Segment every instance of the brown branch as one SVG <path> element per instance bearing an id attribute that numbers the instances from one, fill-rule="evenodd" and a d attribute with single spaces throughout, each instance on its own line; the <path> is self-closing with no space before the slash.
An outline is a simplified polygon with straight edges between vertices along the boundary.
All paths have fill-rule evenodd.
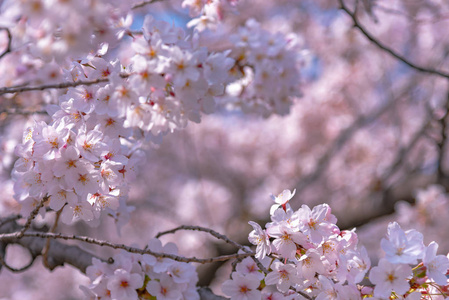
<path id="1" fill-rule="evenodd" d="M 13 239 L 0 241 L 0 252 L 3 252 L 0 256 L 0 267 L 4 266 L 13 272 L 19 272 L 23 271 L 31 266 L 37 256 L 41 255 L 44 245 L 46 241 L 40 237 L 24 237 L 21 239 Z M 83 273 L 85 273 L 88 266 L 92 265 L 92 259 L 96 258 L 109 263 L 114 263 L 110 260 L 103 260 L 77 246 L 70 245 L 66 245 L 54 240 L 51 240 L 51 246 L 48 251 L 47 255 L 48 263 L 47 267 L 52 270 L 58 266 L 63 266 L 66 262 L 78 269 Z M 4 251 L 1 251 L 6 248 L 7 244 L 17 244 L 22 246 L 28 250 L 32 257 L 32 261 L 27 265 L 19 269 L 15 269 L 5 263 L 4 258 Z M 17 235 L 17 232 L 22 227 L 15 222 L 11 222 L 12 217 L 0 220 L 1 227 L 0 225 L 0 233 L 6 233 L 13 232 Z M 201 300 L 224 300 L 228 298 L 215 295 L 208 287 L 199 287 L 198 291 Z"/>
<path id="2" fill-rule="evenodd" d="M 218 239 L 224 240 L 226 242 L 238 248 L 243 251 L 247 254 L 251 254 L 252 259 L 253 259 L 261 271 L 262 270 L 265 274 L 269 273 L 267 269 L 263 266 L 259 260 L 254 257 L 255 253 L 251 252 L 248 248 L 230 239 L 226 236 L 219 233 L 211 229 L 202 227 L 200 226 L 192 226 L 184 225 L 167 231 L 161 232 L 156 235 L 156 239 L 157 238 L 166 234 L 171 234 L 177 232 L 175 231 L 184 230 L 190 230 L 206 232 L 210 234 Z"/>
<path id="3" fill-rule="evenodd" d="M 22 229 L 18 234 L 17 238 L 19 239 L 23 237 L 25 232 L 30 228 L 32 220 L 36 217 L 40 209 L 44 206 L 45 202 L 49 200 L 49 196 L 45 196 L 41 201 L 30 214 L 27 219 L 25 226 Z"/>
<path id="4" fill-rule="evenodd" d="M 208 258 L 185 257 L 171 254 L 155 252 L 148 249 L 141 249 L 124 245 L 125 244 L 117 244 L 106 241 L 84 236 L 70 235 L 65 235 L 61 233 L 33 232 L 26 233 L 23 233 L 22 237 L 38 237 L 44 239 L 50 238 L 53 239 L 76 240 L 87 243 L 96 245 L 109 247 L 115 249 L 122 249 L 130 253 L 143 254 L 148 254 L 160 258 L 168 258 L 176 261 L 185 262 L 209 263 L 220 261 L 224 261 L 232 259 L 236 259 L 242 257 L 254 256 L 256 254 L 250 251 L 247 253 L 228 255 L 224 255 L 216 257 Z M 10 233 L 0 234 L 0 241 L 7 241 L 18 239 L 20 232 Z"/>
<path id="5" fill-rule="evenodd" d="M 448 122 L 447 118 L 449 114 L 449 92 L 448 90 L 447 97 L 445 107 L 445 112 L 444 114 L 439 121 L 439 122 L 441 126 L 441 140 L 437 142 L 438 152 L 439 150 L 437 165 L 438 165 L 437 172 L 437 180 L 439 184 L 443 184 L 443 181 L 445 177 L 445 172 L 443 167 L 444 163 L 445 154 L 444 149 L 448 138 L 447 131 Z"/>
<path id="6" fill-rule="evenodd" d="M 199 226 L 195 226 L 183 225 L 167 231 L 161 232 L 156 235 L 156 239 L 164 235 L 168 234 L 172 234 L 180 230 L 187 230 L 200 231 L 205 232 L 210 234 L 218 239 L 224 240 L 226 242 L 233 245 L 238 248 L 243 250 L 244 246 L 230 239 L 226 236 L 219 233 L 211 229 Z"/>
<path id="7" fill-rule="evenodd" d="M 6 87 L 0 88 L 0 95 L 11 93 L 17 93 L 29 91 L 36 91 L 50 89 L 62 89 L 70 87 L 74 87 L 82 85 L 92 85 L 104 82 L 108 82 L 110 80 L 107 78 L 99 78 L 99 79 L 83 81 L 70 82 L 66 82 L 55 84 L 51 84 L 35 86 L 28 86 L 10 87 Z"/>
<path id="8" fill-rule="evenodd" d="M 4 57 L 6 54 L 10 53 L 12 49 L 11 50 L 12 40 L 12 36 L 10 31 L 9 28 L 3 27 L 2 28 L 1 26 L 0 31 L 6 31 L 8 39 L 7 47 L 6 48 L 3 53 L 0 54 L 0 59 Z"/>
<path id="9" fill-rule="evenodd" d="M 425 73 L 436 75 L 447 78 L 449 78 L 449 73 L 443 71 L 430 68 L 423 67 L 416 64 L 410 61 L 406 58 L 383 44 L 379 41 L 361 25 L 356 16 L 345 4 L 343 0 L 339 0 L 340 8 L 352 19 L 354 27 L 355 27 L 369 40 L 379 48 L 390 54 L 392 56 L 401 61 L 410 67 L 418 71 Z"/>
<path id="10" fill-rule="evenodd" d="M 144 1 L 138 4 L 134 5 L 131 9 L 137 9 L 145 6 L 151 4 L 158 2 L 164 1 L 162 0 L 150 0 L 148 1 Z"/>
<path id="11" fill-rule="evenodd" d="M 266 274 L 270 273 L 261 263 L 259 260 L 254 257 L 255 253 L 251 252 L 248 248 L 238 243 L 233 241 L 227 237 L 211 229 L 198 226 L 193 226 L 183 225 L 167 231 L 161 232 L 156 235 L 156 239 L 164 235 L 169 234 L 175 233 L 176 231 L 183 230 L 190 230 L 206 232 L 210 234 L 218 239 L 224 240 L 224 241 L 237 247 L 248 254 L 251 254 L 251 257 L 255 262 L 261 271 L 262 271 Z M 304 297 L 311 300 L 310 296 L 301 291 L 297 291 L 294 287 L 290 287 L 290 288 Z M 242 256 L 238 258 L 243 258 L 249 256 Z"/>
<path id="12" fill-rule="evenodd" d="M 3 258 L 1 254 L 0 256 L 0 264 L 4 267 L 11 271 L 12 272 L 17 273 L 22 272 L 26 270 L 31 267 L 34 262 L 34 259 L 31 260 L 30 263 L 29 263 L 21 268 L 20 269 L 14 268 L 8 265 Z"/>
<path id="13" fill-rule="evenodd" d="M 52 240 L 47 255 L 47 268 L 52 270 L 58 266 L 62 266 L 67 263 L 75 267 L 85 274 L 85 272 L 87 267 L 92 264 L 92 258 L 99 258 L 75 245 L 69 245 L 63 244 L 55 240 Z M 5 249 L 8 244 L 17 244 L 25 248 L 29 251 L 33 261 L 37 257 L 42 254 L 46 241 L 46 240 L 40 237 L 23 237 L 19 239 L 18 236 L 22 227 L 15 222 L 3 222 L 4 225 L 0 228 L 0 236 L 7 235 L 13 232 L 13 237 L 0 240 L 0 249 Z M 16 270 L 20 271 L 21 269 Z"/>
<path id="14" fill-rule="evenodd" d="M 41 85 L 37 86 L 31 86 L 23 85 L 8 87 L 4 87 L 0 88 L 0 95 L 11 93 L 17 93 L 29 91 L 36 91 L 50 89 L 62 89 L 70 87 L 75 87 L 83 85 L 91 85 L 108 82 L 110 81 L 110 77 L 106 78 L 99 78 L 92 80 L 82 80 L 74 82 L 66 82 L 54 84 Z M 127 78 L 133 74 L 121 73 L 118 75 L 122 78 Z"/>
<path id="15" fill-rule="evenodd" d="M 6 109 L 4 110 L 0 110 L 0 114 L 13 115 L 25 115 L 42 114 L 47 114 L 47 112 L 43 110 L 37 110 L 31 111 L 27 110 L 15 109 Z"/>
<path id="16" fill-rule="evenodd" d="M 48 263 L 48 253 L 50 248 L 51 240 L 49 237 L 46 241 L 46 243 L 42 251 L 43 263 L 47 268 L 49 268 Z M 53 226 L 50 228 L 49 232 L 50 232 L 54 233 L 56 230 L 60 216 L 64 207 L 57 211 L 56 213 L 55 220 Z"/>

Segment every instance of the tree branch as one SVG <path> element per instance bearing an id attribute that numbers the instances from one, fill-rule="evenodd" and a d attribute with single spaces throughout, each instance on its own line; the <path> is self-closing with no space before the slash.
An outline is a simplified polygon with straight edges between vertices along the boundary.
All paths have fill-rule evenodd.
<path id="1" fill-rule="evenodd" d="M 70 235 L 65 235 L 61 233 L 35 232 L 28 232 L 21 235 L 24 237 L 37 237 L 43 239 L 49 238 L 54 239 L 75 240 L 96 245 L 109 247 L 115 249 L 122 249 L 130 253 L 143 254 L 148 254 L 160 258 L 168 258 L 176 261 L 185 262 L 196 262 L 201 264 L 240 258 L 242 257 L 255 256 L 254 252 L 229 255 L 224 255 L 216 257 L 208 258 L 185 257 L 171 254 L 155 252 L 148 249 L 141 249 L 124 245 L 125 244 L 116 244 L 106 241 L 84 236 Z M 18 239 L 20 232 L 16 232 L 12 233 L 8 233 L 0 234 L 0 241 L 5 241 L 7 242 Z"/>
<path id="2" fill-rule="evenodd" d="M 443 71 L 425 67 L 420 66 L 410 61 L 406 58 L 383 44 L 379 41 L 361 25 L 356 16 L 345 4 L 343 0 L 338 0 L 341 8 L 352 20 L 355 27 L 369 40 L 379 48 L 388 53 L 392 56 L 401 61 L 410 67 L 418 71 L 425 73 L 436 75 L 447 78 L 449 78 L 449 73 Z"/>
<path id="3" fill-rule="evenodd" d="M 65 82 L 57 84 L 51 84 L 35 86 L 28 86 L 10 87 L 6 87 L 0 88 L 0 95 L 11 93 L 17 93 L 29 91 L 34 91 L 50 89 L 62 89 L 70 87 L 74 87 L 82 85 L 92 85 L 104 82 L 108 82 L 110 80 L 107 78 L 98 78 L 100 79 L 82 81 L 70 82 Z"/>
<path id="4" fill-rule="evenodd" d="M 0 31 L 6 31 L 8 39 L 8 41 L 6 49 L 0 55 L 0 59 L 4 57 L 7 54 L 11 52 L 12 36 L 10 31 L 9 28 L 3 27 L 2 28 L 1 26 Z"/>
<path id="5" fill-rule="evenodd" d="M 19 239 L 23 237 L 24 233 L 30 228 L 32 220 L 36 217 L 40 209 L 44 206 L 45 202 L 49 200 L 49 196 L 45 196 L 41 201 L 30 214 L 28 217 L 25 225 L 18 234 L 17 238 Z"/>
<path id="6" fill-rule="evenodd" d="M 92 259 L 95 258 L 105 261 L 88 252 L 76 246 L 63 244 L 53 239 L 52 239 L 46 252 L 47 260 L 46 267 L 52 270 L 58 266 L 62 266 L 66 263 L 71 265 L 78 269 L 83 273 L 85 273 L 88 266 L 92 265 Z M 21 272 L 29 268 L 33 263 L 36 257 L 42 254 L 46 243 L 46 239 L 37 236 L 35 237 L 24 237 L 20 239 L 9 238 L 7 239 L 0 239 L 0 249 L 5 249 L 8 244 L 18 244 L 25 248 L 30 252 L 32 259 L 30 263 L 19 269 L 11 268 L 4 260 L 4 251 L 0 257 L 0 269 L 2 265 L 13 272 Z M 13 218 L 7 218 L 0 221 L 0 236 L 5 236 L 6 233 L 13 232 L 16 236 L 22 227 L 13 221 L 17 219 L 15 215 Z M 224 300 L 228 298 L 215 295 L 208 287 L 199 287 L 198 291 L 201 300 Z"/>
<path id="7" fill-rule="evenodd" d="M 144 1 L 138 4 L 134 5 L 131 9 L 137 9 L 145 6 L 151 4 L 158 2 L 164 1 L 162 0 L 150 0 L 148 1 Z"/>
<path id="8" fill-rule="evenodd" d="M 444 114 L 439 121 L 441 126 L 441 140 L 437 142 L 438 151 L 439 151 L 438 155 L 438 159 L 437 166 L 438 164 L 437 173 L 437 182 L 442 185 L 445 177 L 444 162 L 445 154 L 444 150 L 448 136 L 446 131 L 447 131 L 448 122 L 447 118 L 449 114 L 449 90 L 446 96 L 446 99 L 445 110 Z"/>
<path id="9" fill-rule="evenodd" d="M 99 258 L 92 254 L 76 246 L 63 244 L 55 240 L 52 240 L 47 254 L 47 266 L 51 271 L 58 266 L 62 266 L 66 263 L 71 265 L 78 269 L 82 272 L 85 273 L 87 267 L 92 264 L 92 258 Z M 4 225 L 0 227 L 0 236 L 6 235 L 10 235 L 10 238 L 0 240 L 0 248 L 5 249 L 8 244 L 17 244 L 22 246 L 28 250 L 32 257 L 32 262 L 37 256 L 41 255 L 46 243 L 46 240 L 40 237 L 23 237 L 19 239 L 18 236 L 22 227 L 15 222 L 3 222 Z M 16 271 L 20 271 L 24 268 L 15 270 Z M 11 236 L 10 232 L 14 232 Z"/>
<path id="10" fill-rule="evenodd" d="M 47 239 L 44 247 L 42 251 L 43 262 L 44 266 L 46 266 L 48 269 L 48 254 L 51 244 L 51 239 Z M 56 214 L 55 220 L 53 225 L 50 229 L 50 232 L 55 232 L 59 221 L 59 219 L 64 207 L 57 211 Z"/>

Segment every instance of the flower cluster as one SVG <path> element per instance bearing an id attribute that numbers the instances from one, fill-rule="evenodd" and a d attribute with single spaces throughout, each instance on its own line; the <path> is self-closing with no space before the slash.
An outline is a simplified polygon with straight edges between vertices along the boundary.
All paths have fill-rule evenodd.
<path id="1" fill-rule="evenodd" d="M 77 87 L 68 91 L 60 100 L 60 105 L 48 108 L 52 111 L 53 121 L 50 125 L 43 122 L 37 122 L 24 133 L 23 143 L 16 148 L 16 153 L 19 157 L 15 164 L 13 176 L 17 179 L 14 186 L 15 197 L 22 205 L 22 214 L 27 215 L 43 198 L 49 198 L 49 208 L 57 211 L 63 208 L 62 215 L 62 221 L 66 223 L 79 219 L 95 224 L 103 211 L 107 211 L 111 214 L 120 209 L 125 216 L 127 209 L 119 203 L 125 201 L 127 192 L 127 184 L 135 177 L 135 167 L 143 158 L 143 154 L 127 146 L 121 137 L 125 130 L 116 119 L 107 115 L 90 114 L 94 108 L 94 103 L 100 101 L 93 95 L 101 93 L 101 89 L 97 90 L 87 87 Z"/>
<path id="2" fill-rule="evenodd" d="M 214 105 L 213 95 L 223 93 L 227 78 L 226 71 L 231 68 L 233 60 L 222 53 L 209 54 L 205 48 L 192 50 L 183 38 L 183 31 L 176 29 L 164 22 L 157 22 L 148 17 L 144 24 L 144 38 L 136 38 L 132 46 L 136 51 L 129 73 L 121 73 L 122 67 L 118 61 L 109 62 L 97 55 L 80 63 L 74 62 L 71 69 L 64 74 L 65 78 L 74 82 L 81 80 L 104 80 L 104 83 L 75 86 L 59 97 L 59 104 L 47 107 L 53 123 L 37 122 L 24 133 L 22 144 L 17 147 L 16 153 L 19 157 L 14 167 L 15 187 L 15 197 L 22 205 L 22 214 L 27 215 L 43 198 L 49 198 L 49 208 L 57 211 L 63 208 L 62 221 L 66 223 L 81 219 L 95 225 L 103 211 L 122 219 L 129 215 L 129 209 L 125 204 L 129 184 L 135 177 L 135 168 L 144 158 L 142 152 L 137 149 L 142 134 L 153 139 L 177 128 L 185 127 L 188 120 L 200 121 L 200 112 L 212 112 Z"/>
<path id="3" fill-rule="evenodd" d="M 14 37 L 14 47 L 25 46 L 30 47 L 29 52 L 49 62 L 54 58 L 58 61 L 64 60 L 67 55 L 76 57 L 97 48 L 102 44 L 116 44 L 123 32 L 123 28 L 130 25 L 130 18 L 126 23 L 124 17 L 131 7 L 132 1 L 109 0 L 93 1 L 84 0 L 76 1 L 32 0 L 21 0 L 19 1 L 4 1 L 3 8 L 4 12 L 1 16 L 3 23 L 12 28 L 12 33 Z"/>
<path id="4" fill-rule="evenodd" d="M 374 291 L 374 295 L 380 299 L 386 298 L 390 296 L 392 292 L 401 295 L 408 293 L 415 292 L 415 294 L 435 294 L 435 292 L 429 293 L 430 290 L 435 289 L 441 291 L 442 296 L 447 296 L 439 287 L 448 285 L 446 274 L 449 268 L 449 258 L 443 255 L 437 255 L 438 243 L 432 242 L 425 248 L 422 234 L 415 230 L 404 231 L 397 222 L 389 223 L 387 237 L 381 240 L 381 246 L 385 253 L 385 258 L 380 259 L 378 267 L 372 268 L 369 277 L 370 281 L 375 285 Z M 423 261 L 412 270 L 410 264 L 416 265 L 419 259 Z"/>
<path id="5" fill-rule="evenodd" d="M 183 8 L 188 8 L 190 16 L 195 18 L 188 23 L 188 27 L 195 27 L 197 31 L 201 31 L 207 28 L 211 29 L 215 29 L 220 22 L 225 18 L 226 14 L 232 13 L 236 13 L 235 7 L 238 1 L 239 0 L 185 0 L 181 3 Z"/>
<path id="6" fill-rule="evenodd" d="M 215 97 L 224 94 L 224 88 L 232 79 L 229 72 L 235 61 L 227 56 L 229 52 L 208 53 L 206 48 L 198 46 L 195 40 L 186 40 L 183 29 L 171 27 L 167 22 L 153 20 L 152 16 L 146 16 L 143 27 L 143 36 L 136 37 L 131 45 L 136 54 L 131 59 L 130 76 L 122 88 L 129 92 L 129 99 L 121 100 L 119 116 L 126 117 L 125 126 L 129 127 L 134 126 L 153 136 L 162 135 L 177 128 L 184 128 L 188 121 L 200 122 L 202 113 L 213 113 L 215 106 Z"/>
<path id="7" fill-rule="evenodd" d="M 136 300 L 136 299 L 199 300 L 199 296 L 196 290 L 196 284 L 199 279 L 194 266 L 190 264 L 176 261 L 166 258 L 156 258 L 150 255 L 143 255 L 131 254 L 127 252 L 121 252 L 113 257 L 114 262 L 110 264 L 94 258 L 92 265 L 87 268 L 86 273 L 91 280 L 91 284 L 87 286 L 81 286 L 87 298 L 97 299 Z M 163 246 L 161 242 L 157 239 L 153 239 L 149 241 L 148 247 L 151 251 L 160 253 L 177 254 L 177 249 L 176 245 L 172 243 L 168 243 Z"/>
<path id="8" fill-rule="evenodd" d="M 420 299 L 421 295 L 427 295 L 431 289 L 442 291 L 440 286 L 447 286 L 446 272 L 449 268 L 449 259 L 443 255 L 436 255 L 438 246 L 434 241 L 426 248 L 423 243 L 423 236 L 415 230 L 403 231 L 397 223 L 390 223 L 387 237 L 380 242 L 386 254 L 376 267 L 372 268 L 368 276 L 375 288 L 358 286 L 371 268 L 371 263 L 365 248 L 357 246 L 358 240 L 355 231 L 340 231 L 328 205 L 319 205 L 311 209 L 306 205 L 294 212 L 288 203 L 293 194 L 288 189 L 273 199 L 277 203 L 271 211 L 271 222 L 266 224 L 266 229 L 262 229 L 256 222 L 249 222 L 254 229 L 249 236 L 249 240 L 252 244 L 257 245 L 256 256 L 268 272 L 262 272 L 254 261 L 246 259 L 239 263 L 231 279 L 225 282 L 222 287 L 224 293 L 234 299 L 303 299 L 307 296 L 316 299 L 362 299 L 364 295 L 380 299 L 389 299 L 393 292 L 397 297 L 408 296 L 412 299 Z M 413 269 L 408 265 L 417 263 L 418 259 L 423 259 L 421 263 Z"/>
<path id="9" fill-rule="evenodd" d="M 115 217 L 117 222 L 129 215 L 129 208 L 125 205 L 129 184 L 135 177 L 136 166 L 141 163 L 143 156 L 138 149 L 142 139 L 158 142 L 168 133 L 186 126 L 189 121 L 200 123 L 202 113 L 214 112 L 215 98 L 224 94 L 225 88 L 237 77 L 233 76 L 237 62 L 229 56 L 231 51 L 211 53 L 204 47 L 200 47 L 196 38 L 189 39 L 181 29 L 147 15 L 143 23 L 142 34 L 137 33 L 132 42 L 129 65 L 123 67 L 118 60 L 110 61 L 103 58 L 108 50 L 104 48 L 80 61 L 72 62 L 71 68 L 59 75 L 70 82 L 89 81 L 89 85 L 81 84 L 70 88 L 58 97 L 58 105 L 50 105 L 47 110 L 52 117 L 52 123 L 37 122 L 25 132 L 22 144 L 17 147 L 16 154 L 20 157 L 14 168 L 15 186 L 15 197 L 22 205 L 22 214 L 26 215 L 44 198 L 49 199 L 49 207 L 56 211 L 62 209 L 62 221 L 68 223 L 80 219 L 96 225 L 103 211 Z M 290 83 L 281 84 L 282 80 L 295 81 L 296 68 L 287 62 L 293 54 L 283 48 L 286 44 L 282 37 L 268 35 L 251 22 L 253 38 L 244 43 L 235 44 L 241 53 L 238 64 L 252 64 L 256 73 L 262 65 L 276 68 L 264 72 L 281 76 L 275 82 L 265 76 L 257 77 L 245 89 L 245 95 L 264 96 L 265 105 L 264 115 L 274 112 L 281 113 L 288 111 L 289 105 L 287 93 L 291 92 Z M 266 56 L 257 55 L 251 51 L 264 45 L 260 43 L 273 44 Z M 255 87 L 267 86 L 269 81 L 276 86 L 268 94 Z M 253 99 L 248 99 L 247 105 L 255 107 Z"/>
<path id="10" fill-rule="evenodd" d="M 245 26 L 239 28 L 237 33 L 230 37 L 230 41 L 233 45 L 231 56 L 236 60 L 236 64 L 232 71 L 239 80 L 227 88 L 227 99 L 233 106 L 240 107 L 245 113 L 255 113 L 267 117 L 273 114 L 285 115 L 289 113 L 293 97 L 301 96 L 300 87 L 300 77 L 299 68 L 301 55 L 298 36 L 291 35 L 287 37 L 280 33 L 273 34 L 264 29 L 255 20 L 251 19 L 246 22 Z"/>

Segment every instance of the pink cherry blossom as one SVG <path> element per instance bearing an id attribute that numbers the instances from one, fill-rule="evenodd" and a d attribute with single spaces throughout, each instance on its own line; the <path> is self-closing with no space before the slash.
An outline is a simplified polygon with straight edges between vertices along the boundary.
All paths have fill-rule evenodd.
<path id="1" fill-rule="evenodd" d="M 449 268 L 449 260 L 447 256 L 441 255 L 436 255 L 438 248 L 438 244 L 435 242 L 431 242 L 425 250 L 423 258 L 423 263 L 426 268 L 426 272 L 427 276 L 438 284 L 443 286 L 447 284 L 447 279 L 446 275 Z"/>
<path id="2" fill-rule="evenodd" d="M 223 292 L 234 300 L 256 300 L 260 299 L 261 295 L 260 291 L 257 289 L 260 284 L 259 280 L 256 276 L 249 274 L 245 276 L 238 273 L 232 273 L 232 280 L 228 280 L 223 283 L 222 288 Z"/>
<path id="3" fill-rule="evenodd" d="M 380 259 L 378 266 L 372 268 L 369 275 L 369 278 L 372 283 L 376 285 L 374 291 L 374 295 L 380 297 L 388 298 L 393 291 L 401 295 L 405 294 L 410 288 L 410 286 L 407 280 L 412 274 L 411 269 L 408 265 L 399 263 L 400 264 L 395 264 L 391 263 L 386 259 Z"/>
<path id="4" fill-rule="evenodd" d="M 267 234 L 260 226 L 260 225 L 252 221 L 249 221 L 249 223 L 253 228 L 254 229 L 250 234 L 248 238 L 250 242 L 254 245 L 257 245 L 256 254 L 256 258 L 260 259 L 264 258 L 267 255 L 271 253 L 271 248 L 269 238 Z"/>
<path id="5" fill-rule="evenodd" d="M 388 239 L 382 239 L 381 243 L 382 249 L 386 252 L 386 257 L 390 262 L 395 263 L 416 263 L 418 258 L 422 258 L 424 247 L 423 242 L 423 238 L 422 234 L 414 230 L 410 230 L 406 232 L 403 231 L 397 222 L 389 223 L 388 230 Z"/>

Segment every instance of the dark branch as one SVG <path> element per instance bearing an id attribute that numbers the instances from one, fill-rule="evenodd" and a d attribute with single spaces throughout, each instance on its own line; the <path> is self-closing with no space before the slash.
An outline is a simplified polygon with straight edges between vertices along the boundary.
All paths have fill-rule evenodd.
<path id="1" fill-rule="evenodd" d="M 24 237 L 20 239 L 14 238 L 0 241 L 0 252 L 2 252 L 0 256 L 0 267 L 3 266 L 14 272 L 20 272 L 25 270 L 31 266 L 37 256 L 42 255 L 46 243 L 46 239 L 39 237 Z M 92 259 L 94 258 L 101 259 L 77 246 L 63 244 L 53 239 L 52 239 L 47 251 L 47 263 L 46 267 L 52 270 L 58 266 L 62 266 L 66 263 L 71 265 L 78 269 L 83 273 L 85 273 L 88 266 L 92 265 Z M 4 260 L 5 249 L 8 244 L 18 244 L 25 248 L 30 252 L 32 259 L 30 263 L 19 269 L 11 268 Z M 6 233 L 12 233 L 16 234 L 23 228 L 15 222 L 16 216 L 0 220 L 0 236 L 2 236 Z M 199 287 L 198 291 L 201 300 L 224 300 L 228 298 L 215 295 L 208 287 Z"/>
<path id="2" fill-rule="evenodd" d="M 438 156 L 438 160 L 437 179 L 438 183 L 443 184 L 443 181 L 445 177 L 444 164 L 444 150 L 448 137 L 447 132 L 447 128 L 448 122 L 447 118 L 449 114 L 449 92 L 448 90 L 447 97 L 445 107 L 445 112 L 444 114 L 439 121 L 441 126 L 441 138 L 442 139 L 437 142 L 438 152 L 439 150 Z"/>
<path id="3" fill-rule="evenodd" d="M 47 255 L 47 266 L 51 271 L 58 266 L 62 266 L 66 263 L 75 267 L 85 274 L 85 272 L 87 267 L 92 264 L 92 258 L 97 257 L 92 254 L 76 246 L 63 244 L 52 239 Z M 0 236 L 7 235 L 13 232 L 13 237 L 6 239 L 2 239 L 0 242 L 0 248 L 5 249 L 8 244 L 16 244 L 20 245 L 28 250 L 32 257 L 32 262 L 37 257 L 41 255 L 47 240 L 40 237 L 25 237 L 19 238 L 17 237 L 23 227 L 14 222 L 9 222 L 7 223 L 3 222 L 4 225 L 0 228 Z M 21 269 L 16 270 L 20 271 Z"/>
<path id="4" fill-rule="evenodd" d="M 354 27 L 358 28 L 361 33 L 369 40 L 379 48 L 390 54 L 392 56 L 401 61 L 410 67 L 416 70 L 421 72 L 440 76 L 442 77 L 449 78 L 449 73 L 439 70 L 437 70 L 420 66 L 410 61 L 406 58 L 383 44 L 379 41 L 370 33 L 363 27 L 357 19 L 356 15 L 345 5 L 343 0 L 339 0 L 340 7 L 352 20 L 354 24 Z"/>
<path id="5" fill-rule="evenodd" d="M 134 5 L 131 9 L 137 9 L 145 6 L 151 4 L 158 2 L 164 1 L 162 0 L 150 0 L 148 1 L 144 1 L 138 4 Z"/>
<path id="6" fill-rule="evenodd" d="M 0 54 L 0 59 L 4 57 L 7 54 L 11 52 L 12 36 L 10 31 L 9 28 L 2 27 L 0 30 L 6 31 L 8 39 L 7 47 L 6 48 L 3 53 Z"/>
<path id="7" fill-rule="evenodd" d="M 0 95 L 11 93 L 17 93 L 29 91 L 34 91 L 50 89 L 62 89 L 70 87 L 74 87 L 82 85 L 92 85 L 104 82 L 108 82 L 110 80 L 107 78 L 100 78 L 98 79 L 86 81 L 67 82 L 56 84 L 51 84 L 36 86 L 30 86 L 10 87 L 6 87 L 0 88 Z"/>
<path id="8" fill-rule="evenodd" d="M 171 254 L 155 252 L 148 249 L 141 249 L 124 245 L 125 244 L 115 244 L 108 241 L 100 240 L 84 236 L 70 235 L 66 235 L 59 233 L 37 232 L 29 232 L 23 234 L 23 237 L 35 237 L 43 239 L 49 238 L 54 239 L 75 240 L 96 245 L 109 247 L 115 249 L 122 249 L 130 253 L 143 254 L 147 254 L 161 258 L 168 258 L 176 261 L 185 262 L 210 263 L 218 261 L 224 261 L 244 257 L 253 256 L 256 254 L 250 251 L 246 253 L 219 256 L 217 257 L 203 259 L 194 257 L 185 257 Z M 0 241 L 10 242 L 12 240 L 17 240 L 20 232 L 10 233 L 0 234 Z"/>
<path id="9" fill-rule="evenodd" d="M 217 232 L 211 229 L 198 226 L 191 226 L 183 225 L 168 231 L 158 233 L 155 238 L 158 238 L 163 235 L 171 233 L 175 233 L 176 231 L 183 230 L 190 230 L 207 232 L 218 239 L 224 240 L 226 242 L 233 245 L 243 251 L 247 254 L 251 254 L 252 258 L 259 268 L 261 270 L 266 274 L 269 274 L 268 270 L 264 267 L 260 261 L 254 257 L 255 253 L 251 252 L 248 248 L 234 241 L 233 241 L 224 235 L 220 234 Z"/>
<path id="10" fill-rule="evenodd" d="M 3 258 L 4 256 L 0 255 L 0 264 L 4 267 L 11 271 L 12 272 L 17 273 L 22 272 L 26 270 L 31 267 L 34 261 L 34 259 L 31 260 L 28 264 L 21 268 L 20 269 L 14 268 L 8 265 Z"/>
<path id="11" fill-rule="evenodd" d="M 17 236 L 18 239 L 22 238 L 24 234 L 30 227 L 33 220 L 37 215 L 39 211 L 49 199 L 48 195 L 47 197 L 46 195 L 41 201 L 30 214 L 28 217 L 25 225 L 21 230 Z"/>

